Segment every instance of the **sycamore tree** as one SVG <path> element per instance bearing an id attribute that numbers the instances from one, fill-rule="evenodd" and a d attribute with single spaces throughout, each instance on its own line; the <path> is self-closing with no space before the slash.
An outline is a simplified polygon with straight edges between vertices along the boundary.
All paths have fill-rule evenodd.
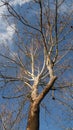
<path id="1" fill-rule="evenodd" d="M 17 126 L 20 122 L 24 122 L 21 120 L 25 120 L 26 125 L 25 123 L 26 130 L 39 130 L 40 128 L 40 122 L 39 124 L 40 117 L 40 112 L 42 108 L 46 110 L 47 115 L 49 112 L 49 108 L 53 109 L 53 111 L 57 110 L 55 113 L 56 115 L 61 114 L 60 112 L 56 113 L 60 109 L 67 112 L 66 115 L 70 116 L 69 121 L 73 120 L 72 119 L 72 98 L 73 100 L 72 93 L 72 88 L 73 84 L 72 79 L 73 67 L 72 52 L 73 48 L 72 44 L 73 40 L 72 33 L 73 35 L 73 27 L 72 23 L 73 19 L 73 12 L 72 8 L 70 8 L 70 10 L 67 9 L 69 5 L 71 7 L 72 1 L 60 0 L 33 0 L 26 2 L 26 1 L 18 8 L 13 6 L 13 5 L 12 1 L 7 1 L 2 0 L 1 3 L 0 8 L 5 7 L 6 7 L 6 12 L 3 12 L 2 15 L 3 22 L 6 21 L 9 28 L 8 27 L 9 35 L 12 28 L 14 31 L 12 38 L 8 42 L 9 36 L 7 39 L 3 39 L 0 45 L 0 85 L 1 90 L 3 90 L 2 96 L 2 100 L 6 100 L 11 105 L 8 105 L 8 109 L 9 110 L 5 111 L 5 107 L 3 104 L 2 107 L 1 119 L 2 121 L 4 130 L 14 130 L 17 128 L 18 130 L 22 130 L 21 125 Z M 15 100 L 19 101 L 15 107 L 15 103 L 14 99 Z M 50 116 L 48 115 L 47 119 L 47 121 Z"/>

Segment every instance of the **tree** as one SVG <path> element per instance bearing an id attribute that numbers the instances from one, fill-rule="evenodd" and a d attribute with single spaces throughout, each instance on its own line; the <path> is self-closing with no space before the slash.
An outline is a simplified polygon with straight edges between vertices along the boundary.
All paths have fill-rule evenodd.
<path id="1" fill-rule="evenodd" d="M 63 12 L 61 13 L 62 4 L 63 5 L 65 1 L 64 0 L 60 1 L 58 0 L 52 1 L 52 5 L 49 0 L 43 1 L 45 0 L 34 0 L 30 2 L 29 3 L 31 7 L 31 4 L 35 5 L 38 10 L 38 14 L 36 20 L 34 18 L 35 22 L 35 23 L 26 16 L 26 17 L 21 15 L 23 14 L 17 12 L 9 2 L 3 1 L 2 0 L 3 5 L 1 6 L 6 6 L 8 11 L 4 16 L 8 22 L 8 25 L 10 19 L 14 22 L 15 26 L 14 31 L 15 29 L 15 33 L 13 37 L 15 40 L 15 47 L 16 51 L 11 48 L 9 48 L 6 44 L 5 49 L 6 47 L 5 52 L 3 55 L 4 50 L 4 46 L 2 51 L 2 47 L 1 49 L 0 56 L 1 57 L 0 64 L 1 68 L 0 72 L 0 76 L 1 86 L 5 87 L 7 94 L 7 91 L 11 90 L 11 93 L 6 96 L 4 94 L 2 97 L 7 99 L 11 99 L 16 98 L 20 101 L 20 105 L 19 110 L 17 114 L 16 119 L 12 121 L 11 129 L 14 125 L 19 116 L 20 115 L 25 103 L 29 100 L 30 105 L 28 115 L 27 127 L 26 130 L 39 130 L 39 122 L 40 106 L 43 101 L 48 94 L 51 101 L 50 96 L 50 91 L 52 96 L 52 100 L 61 102 L 62 104 L 67 106 L 71 108 L 73 110 L 71 106 L 71 100 L 68 105 L 67 102 L 63 102 L 62 99 L 63 98 L 68 100 L 68 98 L 73 98 L 72 95 L 72 88 L 71 75 L 70 71 L 72 71 L 72 59 L 71 55 L 72 49 L 72 35 L 73 31 L 72 20 L 72 11 L 67 12 L 67 14 Z M 19 23 L 21 23 L 23 28 L 23 31 L 19 26 Z M 56 91 L 61 90 L 60 94 Z M 46 105 L 43 103 L 46 110 Z M 21 116 L 18 121 L 18 123 L 21 118 Z M 19 27 L 20 28 L 18 30 L 17 27 Z M 70 74 L 70 77 L 67 76 Z M 67 95 L 64 94 L 67 93 Z M 12 96 L 9 95 L 11 94 Z"/>

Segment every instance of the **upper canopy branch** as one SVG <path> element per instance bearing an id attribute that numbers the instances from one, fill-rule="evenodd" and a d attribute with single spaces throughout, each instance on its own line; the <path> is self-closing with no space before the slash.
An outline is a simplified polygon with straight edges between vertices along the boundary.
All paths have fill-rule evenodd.
<path id="1" fill-rule="evenodd" d="M 41 32 L 41 30 L 35 27 L 34 27 L 28 23 L 26 21 L 23 17 L 19 15 L 15 9 L 8 3 L 10 2 L 1 1 L 5 4 L 3 5 L 6 5 L 7 8 L 9 13 L 14 17 L 20 21 L 20 22 L 26 26 L 39 32 Z"/>

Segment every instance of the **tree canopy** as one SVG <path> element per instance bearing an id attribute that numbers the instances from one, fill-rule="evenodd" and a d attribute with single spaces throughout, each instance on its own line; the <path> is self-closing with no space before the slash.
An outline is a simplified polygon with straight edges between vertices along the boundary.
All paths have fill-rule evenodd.
<path id="1" fill-rule="evenodd" d="M 2 110 L 0 115 L 2 121 L 1 125 L 2 125 L 4 130 L 13 130 L 17 129 L 21 130 L 25 129 L 28 123 L 28 113 L 30 112 L 29 108 L 30 104 L 34 102 L 40 106 L 41 116 L 40 121 L 42 117 L 46 122 L 53 121 L 53 118 L 55 123 L 58 121 L 58 125 L 63 129 L 65 129 L 73 127 L 72 123 L 73 115 L 72 98 L 73 100 L 73 83 L 72 79 L 73 71 L 73 56 L 72 58 L 73 50 L 73 36 L 72 38 L 73 32 L 73 9 L 68 10 L 68 6 L 71 6 L 72 1 L 58 0 L 31 0 L 20 5 L 18 4 L 13 5 L 13 1 L 1 1 L 0 9 L 1 8 L 5 7 L 6 12 L 1 14 L 2 21 L 6 23 L 8 34 L 8 36 L 2 35 L 5 37 L 1 40 L 0 47 L 0 88 L 2 97 L 0 106 Z M 42 122 L 41 120 L 41 126 L 43 125 Z M 40 126 L 40 130 L 43 129 Z M 47 118 L 44 118 L 44 114 L 45 116 Z M 50 126 L 48 125 L 48 126 L 50 130 Z"/>

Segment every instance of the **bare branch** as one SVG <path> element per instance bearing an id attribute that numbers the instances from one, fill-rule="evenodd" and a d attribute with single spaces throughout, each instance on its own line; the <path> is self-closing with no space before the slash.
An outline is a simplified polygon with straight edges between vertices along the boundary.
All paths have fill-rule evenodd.
<path id="1" fill-rule="evenodd" d="M 23 24 L 26 26 L 39 32 L 42 32 L 37 28 L 36 28 L 29 24 L 25 22 L 25 19 L 16 12 L 11 5 L 7 2 L 2 1 L 4 4 L 5 5 L 7 6 L 8 11 L 11 15 L 17 19 Z"/>
<path id="2" fill-rule="evenodd" d="M 10 97 L 6 96 L 2 96 L 2 98 L 7 99 L 12 99 L 19 98 L 24 96 L 24 94 L 16 96 L 8 96 Z"/>
<path id="3" fill-rule="evenodd" d="M 37 96 L 38 103 L 40 103 L 49 91 L 53 85 L 55 81 L 57 78 L 55 75 L 52 79 L 51 78 L 49 82 L 44 89 L 38 97 Z"/>

